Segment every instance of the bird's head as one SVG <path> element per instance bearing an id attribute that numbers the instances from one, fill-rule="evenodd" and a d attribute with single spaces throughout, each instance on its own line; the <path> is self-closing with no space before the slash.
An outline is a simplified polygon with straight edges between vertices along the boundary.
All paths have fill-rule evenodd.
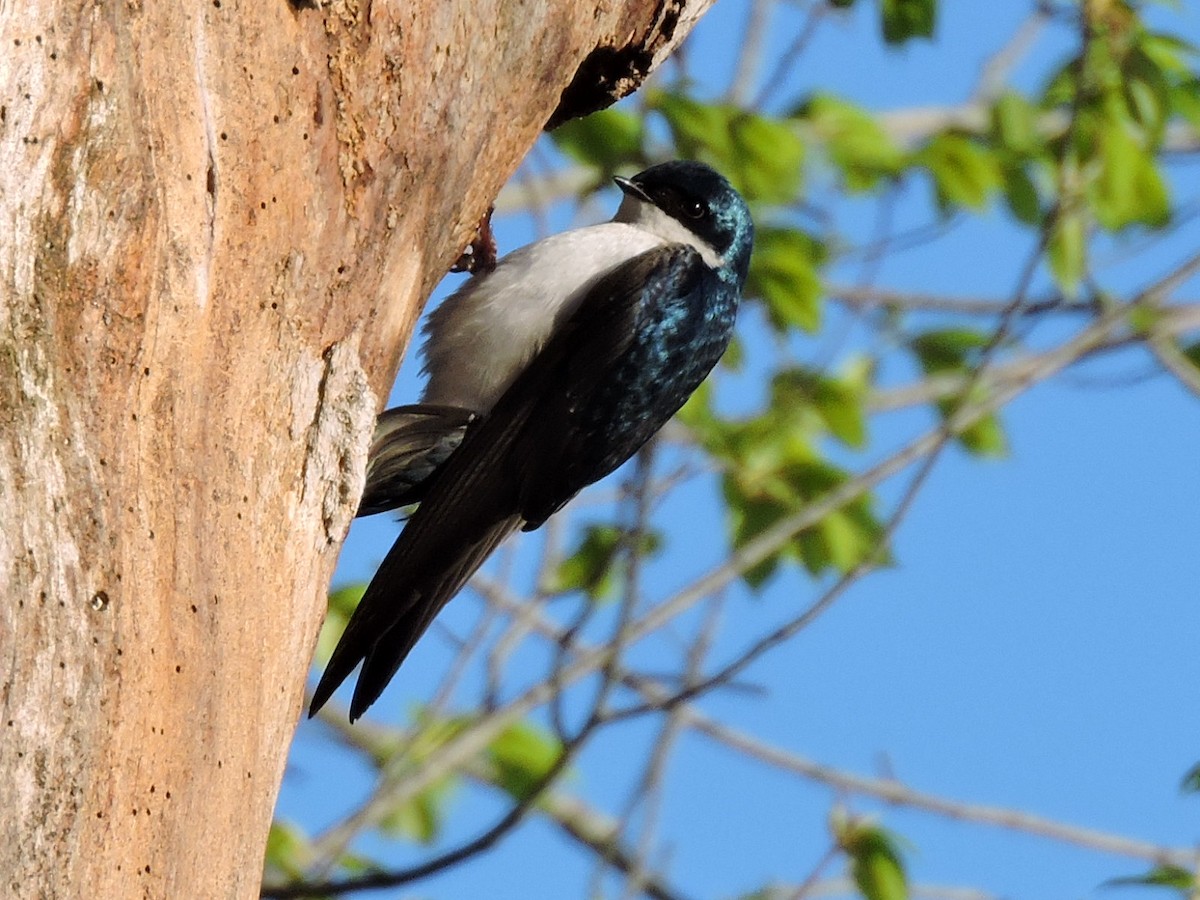
<path id="1" fill-rule="evenodd" d="M 672 161 L 653 166 L 630 178 L 616 177 L 616 182 L 625 196 L 615 220 L 636 224 L 671 241 L 692 244 L 711 267 L 734 273 L 739 287 L 745 283 L 753 241 L 753 225 L 748 207 L 741 196 L 724 177 L 706 164 L 692 161 Z"/>

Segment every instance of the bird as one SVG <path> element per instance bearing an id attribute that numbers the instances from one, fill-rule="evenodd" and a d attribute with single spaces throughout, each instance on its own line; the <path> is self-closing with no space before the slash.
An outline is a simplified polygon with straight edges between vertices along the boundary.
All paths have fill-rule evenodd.
<path id="1" fill-rule="evenodd" d="M 750 264 L 754 227 L 746 201 L 723 175 L 702 162 L 677 160 L 656 164 L 629 178 L 614 178 L 623 196 L 613 220 L 553 235 L 509 253 L 490 271 L 476 274 L 431 313 L 424 328 L 423 369 L 428 378 L 420 403 L 388 409 L 379 418 L 368 458 L 366 482 L 358 516 L 416 506 L 354 611 L 313 693 L 308 716 L 314 716 L 361 663 L 348 714 L 353 723 L 376 701 L 434 618 L 505 538 L 518 530 L 534 531 L 584 488 L 622 466 L 673 416 L 714 367 L 729 344 Z"/>

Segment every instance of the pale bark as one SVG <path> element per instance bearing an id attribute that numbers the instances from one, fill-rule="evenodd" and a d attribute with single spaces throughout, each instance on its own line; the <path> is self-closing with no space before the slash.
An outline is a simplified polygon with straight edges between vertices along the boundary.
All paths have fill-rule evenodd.
<path id="1" fill-rule="evenodd" d="M 475 222 L 545 124 L 627 91 L 681 38 L 708 2 L 339 1 L 321 8 L 218 0 L 178 4 L 140 0 L 0 0 L 0 608 L 0 895 L 27 897 L 248 897 L 257 894 L 264 842 L 334 561 L 356 502 L 369 432 L 422 301 L 472 234 Z"/>

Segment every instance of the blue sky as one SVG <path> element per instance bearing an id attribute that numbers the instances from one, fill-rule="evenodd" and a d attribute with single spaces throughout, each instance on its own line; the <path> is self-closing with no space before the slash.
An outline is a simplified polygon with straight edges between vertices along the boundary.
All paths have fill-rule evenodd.
<path id="1" fill-rule="evenodd" d="M 1017 808 L 1065 822 L 1179 846 L 1196 841 L 1200 798 L 1180 796 L 1178 780 L 1200 757 L 1200 591 L 1200 466 L 1200 405 L 1166 377 L 1144 378 L 1153 361 L 1131 351 L 1040 386 L 1003 411 L 1012 454 L 986 463 L 953 450 L 945 455 L 895 539 L 896 568 L 866 578 L 794 641 L 754 665 L 744 679 L 768 687 L 766 695 L 717 694 L 701 704 L 709 714 L 798 754 L 861 774 L 892 773 L 916 789 L 967 802 Z M 830 789 L 743 760 L 703 738 L 688 736 L 674 754 L 661 813 L 667 870 L 689 897 L 731 897 L 774 881 L 802 880 L 827 848 Z M 984 60 L 1020 23 L 1028 4 L 943 0 L 937 42 L 887 51 L 874 38 L 874 5 L 863 2 L 850 21 L 824 30 L 795 73 L 795 89 L 832 91 L 876 110 L 963 102 Z M 909 870 L 916 883 L 974 886 L 996 896 L 1034 900 L 1152 893 L 1099 888 L 1106 878 L 1143 871 L 1146 865 L 1053 842 L 848 798 L 852 811 L 872 812 L 909 842 Z M 583 896 L 594 865 L 545 825 L 533 824 L 469 866 L 388 896 L 540 899 Z M 1007 297 L 1029 243 L 996 211 L 933 249 L 889 258 L 879 281 L 897 287 Z M 280 803 L 280 813 L 317 828 L 370 788 L 364 769 L 302 732 Z M 657 522 L 670 533 L 688 535 L 647 572 L 651 588 L 663 595 L 706 569 L 725 546 L 712 485 L 696 484 L 683 489 L 662 510 Z M 635 723 L 586 751 L 568 785 L 602 810 L 619 811 L 651 730 Z M 816 596 L 820 586 L 791 571 L 775 579 L 760 598 L 739 592 L 727 606 L 717 660 Z M 747 4 L 724 0 L 699 24 L 691 54 L 718 83 L 730 36 L 740 34 Z M 432 636 L 417 649 L 380 705 L 393 714 L 432 694 L 444 651 Z M 368 577 L 397 530 L 384 516 L 355 525 L 334 583 Z M 465 795 L 454 804 L 443 847 L 473 835 L 504 809 L 493 797 Z M 1067 44 L 1053 35 L 1042 38 L 1014 82 L 1031 87 Z M 879 418 L 871 435 L 884 446 L 913 434 L 925 419 L 910 413 Z M 1200 226 L 1183 227 L 1150 262 L 1165 266 L 1197 249 Z M 502 252 L 533 237 L 529 221 L 497 222 Z M 452 631 L 469 626 L 474 601 L 460 597 L 443 616 Z M 1157 273 L 1126 266 L 1107 271 L 1115 286 L 1143 283 Z M 412 400 L 420 383 L 409 360 L 392 399 Z M 825 334 L 799 346 L 805 359 L 845 346 Z M 796 14 L 787 12 L 770 35 L 774 53 L 787 43 Z M 421 860 L 426 850 L 370 847 L 398 864 Z M 1192 40 L 1200 39 L 1200 12 L 1170 14 Z M 871 222 L 861 208 L 838 210 L 844 228 Z M 904 200 L 899 215 L 924 215 L 922 197 Z M 1184 191 L 1196 172 L 1180 167 L 1175 180 Z M 1059 333 L 1048 327 L 1033 338 L 1051 342 Z"/>

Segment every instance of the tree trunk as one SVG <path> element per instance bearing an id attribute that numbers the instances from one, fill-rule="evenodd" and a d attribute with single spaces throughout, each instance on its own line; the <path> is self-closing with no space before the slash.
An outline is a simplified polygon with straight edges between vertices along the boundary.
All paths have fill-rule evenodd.
<path id="1" fill-rule="evenodd" d="M 257 894 L 264 843 L 332 568 L 358 497 L 368 436 L 421 303 L 472 234 L 475 222 L 545 124 L 603 104 L 631 88 L 681 39 L 706 2 L 626 0 L 603 4 L 503 0 L 339 1 L 320 7 L 218 0 L 181 4 L 140 0 L 0 0 L 0 681 L 0 894 L 24 897 L 248 897 Z"/>

